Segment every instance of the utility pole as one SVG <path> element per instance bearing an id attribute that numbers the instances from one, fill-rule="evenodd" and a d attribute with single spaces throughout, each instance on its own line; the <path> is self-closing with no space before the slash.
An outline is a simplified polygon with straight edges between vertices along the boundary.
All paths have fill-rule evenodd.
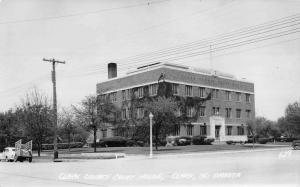
<path id="1" fill-rule="evenodd" d="M 53 59 L 55 58 L 49 59 L 47 59 L 43 58 L 43 61 L 46 61 L 52 63 L 52 74 L 53 92 L 53 117 L 54 135 L 54 143 L 53 141 L 54 147 L 54 160 L 57 159 L 58 159 L 58 155 L 57 140 L 57 106 L 56 89 L 56 77 L 55 64 L 58 63 L 65 64 L 65 61 L 60 61 Z"/>

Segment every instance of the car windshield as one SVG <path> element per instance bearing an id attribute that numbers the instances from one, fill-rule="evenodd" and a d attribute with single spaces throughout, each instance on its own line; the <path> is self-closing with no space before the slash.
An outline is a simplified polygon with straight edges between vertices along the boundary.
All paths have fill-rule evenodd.
<path id="1" fill-rule="evenodd" d="M 15 151 L 17 149 L 13 148 L 12 151 Z"/>

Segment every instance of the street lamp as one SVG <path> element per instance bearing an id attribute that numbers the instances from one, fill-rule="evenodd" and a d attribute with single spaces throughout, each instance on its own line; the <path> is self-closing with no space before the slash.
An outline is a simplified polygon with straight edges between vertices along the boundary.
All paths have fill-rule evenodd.
<path id="1" fill-rule="evenodd" d="M 150 153 L 149 157 L 152 158 L 153 156 L 152 141 L 152 126 L 153 114 L 150 112 L 149 116 L 150 120 Z"/>

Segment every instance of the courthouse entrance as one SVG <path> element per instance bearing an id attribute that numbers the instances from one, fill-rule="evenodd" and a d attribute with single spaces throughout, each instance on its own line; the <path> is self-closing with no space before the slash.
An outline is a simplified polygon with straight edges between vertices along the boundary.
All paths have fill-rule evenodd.
<path id="1" fill-rule="evenodd" d="M 216 140 L 220 140 L 220 130 L 221 126 L 220 125 L 216 125 L 215 128 L 215 138 Z"/>
<path id="2" fill-rule="evenodd" d="M 225 118 L 221 116 L 211 116 L 210 119 L 209 130 L 210 132 L 208 136 L 209 138 L 213 138 L 217 141 L 226 141 L 225 136 Z"/>

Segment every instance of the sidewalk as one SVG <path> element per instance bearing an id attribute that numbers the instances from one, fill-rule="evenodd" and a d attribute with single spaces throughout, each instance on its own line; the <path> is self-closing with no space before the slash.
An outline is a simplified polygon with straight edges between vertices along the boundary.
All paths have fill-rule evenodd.
<path id="1" fill-rule="evenodd" d="M 259 152 L 272 151 L 276 151 L 280 150 L 284 151 L 289 150 L 293 150 L 288 146 L 274 146 L 274 148 L 269 148 L 265 149 L 261 148 L 257 149 L 239 150 L 231 150 L 213 151 L 208 151 L 188 153 L 175 153 L 157 154 L 153 154 L 153 158 L 161 158 L 176 157 L 180 157 L 199 156 L 215 155 L 222 154 L 227 154 L 244 153 Z M 131 154 L 126 157 L 128 159 L 146 159 L 144 158 L 152 159 L 148 156 L 150 155 L 135 155 Z M 268 147 L 272 147 L 270 146 L 265 146 Z"/>
<path id="2" fill-rule="evenodd" d="M 78 153 L 76 154 L 59 154 L 59 158 L 55 161 L 58 162 L 64 162 L 75 161 L 93 159 L 114 159 L 125 158 L 127 154 L 123 153 Z M 33 154 L 34 158 L 33 161 L 42 162 L 52 162 L 53 160 L 53 154 L 51 153 L 41 153 L 41 156 L 39 157 L 38 158 L 37 154 Z"/>

